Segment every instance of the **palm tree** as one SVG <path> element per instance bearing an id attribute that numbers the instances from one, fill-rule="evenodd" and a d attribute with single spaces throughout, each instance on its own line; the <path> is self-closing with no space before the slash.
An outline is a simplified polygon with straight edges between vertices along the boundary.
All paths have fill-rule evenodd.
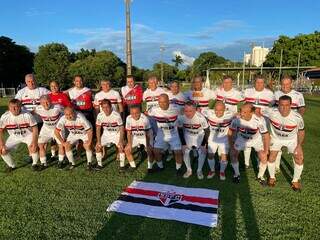
<path id="1" fill-rule="evenodd" d="M 176 58 L 172 59 L 172 63 L 173 61 L 175 63 L 175 67 L 177 67 L 178 68 L 181 63 L 182 65 L 183 61 L 183 60 L 181 56 L 179 55 L 175 55 L 175 57 Z"/>

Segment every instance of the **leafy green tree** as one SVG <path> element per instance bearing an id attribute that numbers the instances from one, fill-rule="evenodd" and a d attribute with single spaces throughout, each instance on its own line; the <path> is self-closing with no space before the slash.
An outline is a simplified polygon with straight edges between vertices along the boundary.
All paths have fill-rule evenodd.
<path id="1" fill-rule="evenodd" d="M 320 32 L 317 31 L 311 34 L 301 34 L 291 38 L 287 36 L 279 36 L 278 40 L 274 42 L 273 48 L 271 50 L 268 54 L 265 61 L 264 66 L 271 66 L 271 67 L 280 65 L 281 51 L 283 51 L 282 58 L 282 66 L 297 66 L 299 53 L 300 53 L 300 66 L 320 66 Z M 295 76 L 297 70 L 291 70 L 287 71 L 283 71 L 284 74 L 289 74 Z"/>
<path id="2" fill-rule="evenodd" d="M 48 85 L 51 80 L 59 81 L 61 87 L 65 87 L 69 84 L 68 79 L 68 67 L 70 63 L 69 59 L 70 55 L 68 48 L 64 44 L 54 43 L 43 45 L 39 47 L 39 50 L 35 57 L 34 62 L 34 70 L 37 78 L 37 82 L 43 85 Z"/>
<path id="3" fill-rule="evenodd" d="M 32 72 L 34 55 L 27 47 L 22 45 L 18 45 L 11 39 L 2 35 L 0 38 L 0 87 L 16 87 L 20 82 L 24 82 L 24 75 Z"/>
<path id="4" fill-rule="evenodd" d="M 98 87 L 100 81 L 106 79 L 111 80 L 114 86 L 121 86 L 125 84 L 125 64 L 113 53 L 109 51 L 99 51 L 101 52 L 96 52 L 94 56 L 90 55 L 83 59 L 78 60 L 73 63 L 69 66 L 69 75 L 71 78 L 75 75 L 79 74 L 83 76 L 86 82 L 86 85 L 90 87 Z"/>
<path id="5" fill-rule="evenodd" d="M 208 68 L 220 66 L 227 63 L 229 61 L 213 52 L 204 52 L 206 53 L 201 53 L 197 59 L 196 58 L 193 64 L 191 74 L 192 76 L 200 74 L 203 75 L 204 73 Z"/>
<path id="6" fill-rule="evenodd" d="M 175 79 L 176 75 L 178 71 L 178 68 L 174 66 L 170 65 L 166 63 L 163 63 L 163 74 L 164 82 L 168 82 L 174 79 Z M 153 65 L 153 72 L 158 78 L 160 81 L 161 75 L 161 62 L 159 62 Z"/>

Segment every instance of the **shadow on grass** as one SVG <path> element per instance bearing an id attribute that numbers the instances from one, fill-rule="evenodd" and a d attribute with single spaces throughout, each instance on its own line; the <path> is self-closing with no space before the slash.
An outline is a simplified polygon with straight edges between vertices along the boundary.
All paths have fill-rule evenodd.
<path id="1" fill-rule="evenodd" d="M 217 228 L 213 229 L 206 227 L 195 225 L 174 221 L 159 220 L 150 218 L 146 218 L 138 216 L 134 216 L 118 213 L 107 213 L 109 217 L 106 218 L 106 222 L 103 227 L 97 234 L 95 240 L 106 239 L 173 239 L 177 240 L 188 239 L 211 239 L 211 231 L 217 231 L 221 239 L 236 239 L 238 234 L 236 229 L 240 229 L 238 219 L 244 223 L 245 235 L 246 239 L 258 240 L 261 239 L 256 217 L 252 201 L 248 177 L 246 171 L 241 171 L 241 183 L 237 185 L 231 182 L 233 173 L 229 165 L 227 169 L 227 180 L 223 182 L 217 179 L 205 180 L 200 181 L 194 176 L 188 179 L 184 179 L 181 177 L 175 177 L 174 160 L 166 164 L 166 170 L 160 173 L 146 175 L 138 180 L 149 182 L 157 182 L 167 184 L 173 184 L 178 186 L 193 187 L 199 187 L 219 190 L 220 201 L 219 212 L 219 220 Z M 208 172 L 208 166 L 204 166 L 204 173 Z M 241 215 L 237 212 L 239 208 L 238 202 L 240 203 Z"/>
<path id="2" fill-rule="evenodd" d="M 291 186 L 292 177 L 294 172 L 294 171 L 293 167 L 292 167 L 287 159 L 282 156 L 281 158 L 281 162 L 280 169 L 283 175 L 290 186 Z M 293 157 L 289 156 L 290 159 L 293 159 L 291 158 Z"/>

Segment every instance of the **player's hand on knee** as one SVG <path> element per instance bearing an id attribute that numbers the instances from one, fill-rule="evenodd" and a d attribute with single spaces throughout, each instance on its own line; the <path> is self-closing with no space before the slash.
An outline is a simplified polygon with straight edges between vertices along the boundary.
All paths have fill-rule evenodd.
<path id="1" fill-rule="evenodd" d="M 182 145 L 181 149 L 184 154 L 187 149 L 188 148 L 187 145 Z"/>
<path id="2" fill-rule="evenodd" d="M 36 152 L 37 151 L 37 147 L 38 147 L 37 143 L 33 143 L 35 142 L 31 143 L 29 147 L 32 153 Z"/>
<path id="3" fill-rule="evenodd" d="M 131 153 L 132 152 L 132 148 L 131 144 L 127 144 L 124 150 L 125 150 L 125 152 Z"/>
<path id="4" fill-rule="evenodd" d="M 207 152 L 206 146 L 200 146 L 200 149 L 203 154 L 206 154 Z"/>
<path id="5" fill-rule="evenodd" d="M 6 155 L 8 152 L 6 147 L 4 146 L 0 146 L 1 153 L 2 155 Z"/>
<path id="6" fill-rule="evenodd" d="M 124 150 L 123 143 L 121 142 L 119 142 L 117 146 L 120 151 L 123 151 Z"/>
<path id="7" fill-rule="evenodd" d="M 294 158 L 298 160 L 300 162 L 304 161 L 303 160 L 303 152 L 302 147 L 301 145 L 297 145 L 297 146 L 294 151 Z"/>

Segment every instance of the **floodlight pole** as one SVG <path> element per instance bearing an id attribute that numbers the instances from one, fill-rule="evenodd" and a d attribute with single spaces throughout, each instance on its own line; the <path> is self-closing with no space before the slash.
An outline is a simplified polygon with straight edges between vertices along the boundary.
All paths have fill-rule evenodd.
<path id="1" fill-rule="evenodd" d="M 125 0 L 126 8 L 126 56 L 127 72 L 127 76 L 130 75 L 132 75 L 132 55 L 131 38 L 131 29 L 130 12 L 130 5 L 132 0 Z"/>

